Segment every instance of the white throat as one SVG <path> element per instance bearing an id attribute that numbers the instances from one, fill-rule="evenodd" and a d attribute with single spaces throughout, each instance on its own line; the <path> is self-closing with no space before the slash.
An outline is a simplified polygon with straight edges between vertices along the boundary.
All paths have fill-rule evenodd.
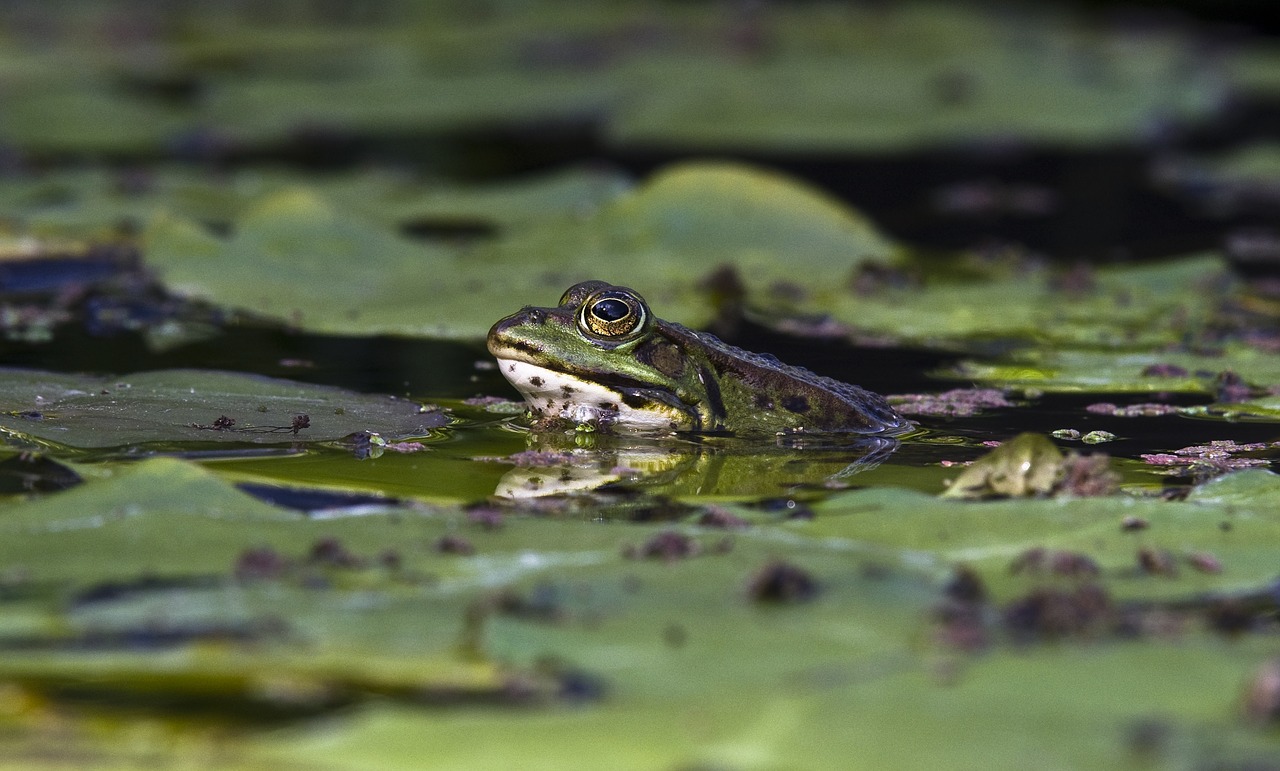
<path id="1" fill-rule="evenodd" d="M 537 415 L 558 417 L 578 423 L 603 422 L 638 430 L 668 430 L 679 427 L 685 417 L 672 408 L 650 404 L 644 409 L 633 408 L 624 403 L 620 394 L 600 384 L 515 359 L 497 358 L 500 371 L 525 398 Z"/>

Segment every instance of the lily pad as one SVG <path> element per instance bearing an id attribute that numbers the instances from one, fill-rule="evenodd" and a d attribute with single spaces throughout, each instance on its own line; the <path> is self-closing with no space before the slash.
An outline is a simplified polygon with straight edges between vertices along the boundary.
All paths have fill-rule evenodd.
<path id="1" fill-rule="evenodd" d="M 1227 274 L 1224 262 L 1215 255 L 1199 255 L 1142 266 L 1117 266 L 1097 270 L 1091 289 L 1072 294 L 1053 287 L 1055 276 L 1048 271 L 1033 269 L 985 279 L 969 280 L 939 279 L 917 289 L 886 288 L 868 296 L 856 296 L 851 292 L 838 293 L 816 306 L 849 327 L 890 339 L 920 344 L 946 345 L 976 338 L 1009 338 L 1076 347 L 1126 348 L 1176 342 L 1189 330 L 1199 329 L 1216 309 Z M 1056 348 L 1041 345 L 1028 354 L 1052 356 Z"/>
<path id="2" fill-rule="evenodd" d="M 386 396 L 371 396 L 334 388 L 245 374 L 197 370 L 155 371 L 115 377 L 95 377 L 13 369 L 0 371 L 0 428 L 10 443 L 60 446 L 80 449 L 126 447 L 191 442 L 274 444 L 336 440 L 360 431 L 375 431 L 389 438 L 426 437 L 449 421 L 441 411 L 423 411 L 417 403 Z"/>
<path id="3" fill-rule="evenodd" d="M 11 24 L 13 41 L 0 52 L 0 71 L 14 97 L 0 139 L 38 152 L 158 152 L 170 147 L 279 147 L 301 132 L 446 137 L 480 126 L 595 119 L 613 144 L 809 149 L 893 149 L 1017 137 L 1057 143 L 1141 139 L 1169 121 L 1187 122 L 1212 116 L 1222 103 L 1222 72 L 1250 84 L 1266 83 L 1268 49 L 1225 60 L 1223 69 L 1190 68 L 1195 38 L 1174 28 L 1144 28 L 1140 33 L 1088 22 L 1061 11 L 1024 7 L 1015 14 L 926 2 L 883 8 L 783 6 L 736 14 L 694 6 L 656 16 L 641 5 L 616 4 L 600 8 L 543 1 L 482 17 L 438 3 L 336 23 L 320 11 L 274 21 L 218 8 L 151 13 L 144 45 L 123 52 L 113 37 L 68 10 L 42 9 L 42 25 Z"/>
<path id="4" fill-rule="evenodd" d="M 1240 343 L 1226 343 L 1218 353 L 1193 353 L 1175 350 L 1153 351 L 1118 350 L 1110 351 L 1064 348 L 1026 348 L 1013 353 L 1004 361 L 994 363 L 969 361 L 962 363 L 955 373 L 961 377 L 1007 387 L 1030 387 L 1044 391 L 1068 392 L 1161 393 L 1191 393 L 1214 394 L 1216 383 L 1222 372 L 1229 370 L 1249 384 L 1261 389 L 1280 384 L 1280 363 L 1273 352 Z"/>
<path id="5" fill-rule="evenodd" d="M 970 563 L 1000 604 L 1047 579 L 1010 574 L 1008 564 L 1031 546 L 1082 551 L 1098 562 L 1100 582 L 1120 602 L 1167 602 L 1172 614 L 1187 597 L 1253 590 L 1274 578 L 1276 476 L 1258 472 L 1229 476 L 1203 487 L 1186 502 L 1110 498 L 969 503 L 886 489 L 847 492 L 819 505 L 815 520 L 739 525 L 728 538 L 722 529 L 512 516 L 495 526 L 452 508 L 395 508 L 359 517 L 314 520 L 262 503 L 190 463 L 159 458 L 39 500 L 0 506 L 0 554 L 9 578 L 32 587 L 23 600 L 5 599 L 3 680 L 9 694 L 61 705 L 75 693 L 130 700 L 134 727 L 164 725 L 164 746 L 142 736 L 128 745 L 78 729 L 74 712 L 64 713 L 58 748 L 120 762 L 121 753 L 145 745 L 154 757 L 188 758 L 204 725 L 164 707 L 176 699 L 207 716 L 254 706 L 278 717 L 345 708 L 322 724 L 240 734 L 219 762 L 413 768 L 425 755 L 461 769 L 537 759 L 559 768 L 730 763 L 823 766 L 852 757 L 891 767 L 926 759 L 1014 768 L 1049 756 L 1068 766 L 1120 765 L 1132 756 L 1126 733 L 1155 713 L 1172 737 L 1166 757 L 1198 759 L 1268 746 L 1234 717 L 1244 678 L 1272 649 L 1264 637 L 1246 634 L 1231 646 L 1192 626 L 1172 641 L 1147 636 L 1019 647 L 994 637 L 981 657 L 953 649 L 934 627 L 951 564 Z M 1139 574 L 1129 565 L 1140 545 L 1176 550 L 1213 549 L 1223 568 L 1218 574 L 1183 571 L 1175 578 Z M 752 599 L 759 571 L 781 560 L 813 581 L 814 594 L 802 604 L 765 606 Z M 6 715 L 1 747 L 60 758 L 38 718 Z M 504 694 L 533 686 L 535 711 L 512 712 Z M 648 556 L 635 546 L 659 537 L 686 546 Z M 1150 522 L 1138 536 L 1121 530 L 1125 515 Z M 576 698 L 578 709 L 535 709 Z M 440 548 L 445 536 L 470 548 Z M 850 725 L 848 714 L 874 716 Z"/>
<path id="6" fill-rule="evenodd" d="M 765 170 L 731 164 L 695 163 L 671 168 L 584 218 L 558 217 L 513 229 L 499 242 L 469 250 L 410 241 L 362 218 L 346 215 L 307 189 L 288 190 L 262 200 L 235 223 L 234 236 L 222 241 L 183 219 L 165 216 L 152 222 L 146 237 L 146 259 L 173 289 L 241 310 L 283 319 L 315 332 L 388 333 L 480 338 L 499 316 L 527 304 L 549 303 L 575 282 L 594 277 L 631 285 L 646 295 L 665 318 L 696 326 L 707 323 L 714 312 L 695 282 L 725 263 L 739 267 L 752 291 L 762 292 L 773 283 L 804 276 L 802 287 L 828 293 L 863 259 L 892 257 L 897 249 L 862 216 L 799 182 Z"/>

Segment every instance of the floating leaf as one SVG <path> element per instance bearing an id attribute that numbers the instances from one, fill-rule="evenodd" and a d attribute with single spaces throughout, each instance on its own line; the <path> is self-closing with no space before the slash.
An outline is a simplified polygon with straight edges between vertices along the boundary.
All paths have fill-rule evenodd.
<path id="1" fill-rule="evenodd" d="M 739 266 L 750 289 L 763 294 L 773 283 L 800 278 L 799 289 L 829 294 L 861 259 L 891 257 L 895 248 L 861 216 L 795 180 L 744 165 L 693 163 L 672 168 L 586 217 L 557 217 L 512 229 L 501 241 L 469 250 L 412 242 L 362 218 L 345 215 L 307 188 L 283 191 L 263 199 L 242 216 L 229 240 L 216 239 L 186 220 L 165 216 L 153 221 L 146 238 L 146 259 L 172 288 L 241 310 L 284 319 L 316 332 L 389 333 L 478 338 L 503 314 L 528 304 L 551 304 L 571 283 L 599 277 L 638 288 L 665 318 L 697 326 L 706 323 L 714 312 L 696 281 L 724 264 Z"/>
<path id="2" fill-rule="evenodd" d="M 0 430 L 12 438 L 83 449 L 188 442 L 291 443 L 299 441 L 333 441 L 360 431 L 375 431 L 388 437 L 422 437 L 448 422 L 442 412 L 422 412 L 416 403 L 387 396 L 371 396 L 339 389 L 253 375 L 201 370 L 168 370 L 113 377 L 79 376 L 29 370 L 0 370 Z"/>

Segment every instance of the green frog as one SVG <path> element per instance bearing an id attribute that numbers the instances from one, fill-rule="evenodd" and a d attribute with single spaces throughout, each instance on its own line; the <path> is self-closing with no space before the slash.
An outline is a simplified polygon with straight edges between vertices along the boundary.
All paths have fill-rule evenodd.
<path id="1" fill-rule="evenodd" d="M 565 292 L 556 308 L 527 307 L 496 322 L 486 341 L 504 376 L 522 393 L 541 423 L 568 421 L 577 425 L 657 432 L 730 433 L 740 435 L 815 432 L 844 432 L 862 435 L 899 435 L 915 427 L 877 394 L 782 362 L 771 355 L 752 353 L 727 344 L 714 336 L 655 318 L 645 300 L 633 289 L 596 280 L 577 283 Z"/>

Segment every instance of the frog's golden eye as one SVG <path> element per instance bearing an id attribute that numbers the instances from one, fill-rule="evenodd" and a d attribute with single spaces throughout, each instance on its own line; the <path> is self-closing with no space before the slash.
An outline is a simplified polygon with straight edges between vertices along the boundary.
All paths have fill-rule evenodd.
<path id="1" fill-rule="evenodd" d="M 623 342 L 638 336 L 643 332 L 648 316 L 648 311 L 642 300 L 636 294 L 624 290 L 612 289 L 594 294 L 585 300 L 581 306 L 578 316 L 579 327 L 584 333 L 613 342 Z"/>

